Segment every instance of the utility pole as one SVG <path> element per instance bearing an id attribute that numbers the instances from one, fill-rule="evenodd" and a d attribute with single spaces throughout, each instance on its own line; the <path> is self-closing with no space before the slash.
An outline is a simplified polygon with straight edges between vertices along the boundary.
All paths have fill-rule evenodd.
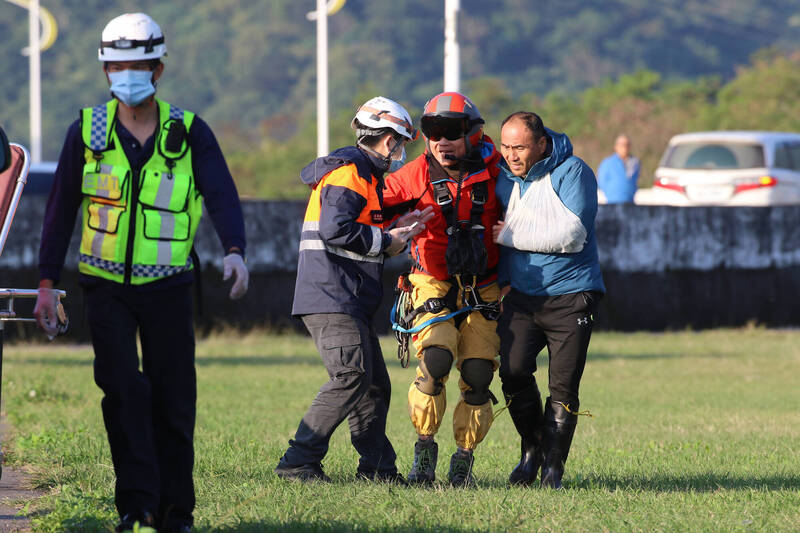
<path id="1" fill-rule="evenodd" d="M 32 163 L 39 163 L 42 159 L 41 107 L 41 76 L 40 61 L 41 51 L 40 46 L 39 7 L 39 0 L 31 0 L 29 8 L 29 73 L 30 79 L 29 83 L 30 95 L 29 109 L 30 125 L 30 138 Z"/>
<path id="2" fill-rule="evenodd" d="M 41 109 L 41 75 L 40 60 L 41 52 L 50 48 L 57 38 L 57 26 L 55 18 L 49 10 L 40 6 L 39 0 L 6 0 L 7 2 L 29 10 L 28 24 L 29 30 L 29 47 L 22 49 L 22 54 L 29 56 L 29 109 L 31 158 L 33 163 L 41 162 L 42 154 Z"/>
<path id="3" fill-rule="evenodd" d="M 460 9 L 460 0 L 445 0 L 445 22 L 444 65 L 444 91 L 460 91 L 460 52 L 457 37 L 457 25 L 458 13 Z"/>
<path id="4" fill-rule="evenodd" d="M 329 153 L 329 126 L 328 121 L 329 115 L 328 86 L 328 17 L 326 0 L 317 0 L 317 24 L 316 28 L 317 46 L 317 156 L 322 157 Z"/>

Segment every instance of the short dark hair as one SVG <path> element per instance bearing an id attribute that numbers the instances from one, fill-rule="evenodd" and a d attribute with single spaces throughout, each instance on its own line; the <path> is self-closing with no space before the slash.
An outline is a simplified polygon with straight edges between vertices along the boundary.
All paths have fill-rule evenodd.
<path id="1" fill-rule="evenodd" d="M 359 143 L 369 148 L 374 148 L 378 143 L 387 133 L 391 134 L 393 139 L 397 141 L 401 136 L 396 131 L 391 128 L 378 128 L 380 129 L 366 127 L 357 120 L 356 122 L 357 139 Z"/>
<path id="2" fill-rule="evenodd" d="M 512 120 L 520 120 L 534 136 L 534 140 L 537 140 L 546 135 L 546 132 L 541 118 L 536 113 L 525 111 L 518 111 L 511 114 L 502 121 L 501 128 L 507 123 Z"/>

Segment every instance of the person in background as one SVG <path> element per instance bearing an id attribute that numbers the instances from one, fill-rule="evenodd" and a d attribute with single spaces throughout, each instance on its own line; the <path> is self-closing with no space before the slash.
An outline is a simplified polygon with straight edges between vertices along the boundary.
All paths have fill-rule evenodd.
<path id="1" fill-rule="evenodd" d="M 572 154 L 572 146 L 567 136 L 545 128 L 540 117 L 534 113 L 521 111 L 512 114 L 502 122 L 500 151 L 504 157 L 496 191 L 506 218 L 493 228 L 494 239 L 501 245 L 498 278 L 502 296 L 502 313 L 499 323 L 502 389 L 514 424 L 521 437 L 521 460 L 508 478 L 511 484 L 529 485 L 535 483 L 540 466 L 542 487 L 560 488 L 567 458 L 579 415 L 579 387 L 585 364 L 598 301 L 605 292 L 599 262 L 594 226 L 597 209 L 597 184 L 592 171 L 586 163 Z M 547 346 L 549 355 L 548 380 L 549 394 L 543 411 L 535 376 L 537 355 Z"/>
<path id="2" fill-rule="evenodd" d="M 639 159 L 630 154 L 631 142 L 627 135 L 621 134 L 616 139 L 614 146 L 614 153 L 602 161 L 598 169 L 598 186 L 604 194 L 608 204 L 623 203 L 632 203 L 637 189 L 637 183 L 640 172 L 640 163 Z"/>
<path id="3" fill-rule="evenodd" d="M 155 98 L 156 85 L 165 70 L 166 45 L 163 32 L 152 18 L 141 12 L 114 17 L 103 30 L 98 55 L 113 98 L 109 102 L 81 110 L 79 119 L 68 128 L 44 217 L 39 258 L 40 274 L 39 292 L 34 313 L 41 328 L 53 336 L 57 322 L 55 292 L 78 211 L 82 214 L 79 271 L 94 352 L 94 379 L 104 394 L 101 404 L 116 478 L 115 501 L 120 518 L 116 531 L 183 533 L 192 529 L 195 501 L 193 480 L 196 385 L 192 291 L 193 273 L 192 246 L 204 203 L 222 244 L 224 280 L 235 277 L 229 297 L 239 299 L 247 292 L 249 276 L 244 262 L 245 246 L 244 222 L 237 190 L 219 146 L 209 126 L 195 114 Z M 136 335 L 141 339 L 141 371 Z"/>

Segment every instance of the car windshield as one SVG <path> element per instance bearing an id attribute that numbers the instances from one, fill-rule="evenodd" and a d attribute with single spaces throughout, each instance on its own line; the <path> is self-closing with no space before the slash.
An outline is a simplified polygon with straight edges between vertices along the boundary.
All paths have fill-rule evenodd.
<path id="1" fill-rule="evenodd" d="M 662 166 L 670 168 L 685 169 L 741 169 L 765 167 L 763 145 L 756 143 L 697 142 L 689 142 L 671 146 L 663 161 Z"/>

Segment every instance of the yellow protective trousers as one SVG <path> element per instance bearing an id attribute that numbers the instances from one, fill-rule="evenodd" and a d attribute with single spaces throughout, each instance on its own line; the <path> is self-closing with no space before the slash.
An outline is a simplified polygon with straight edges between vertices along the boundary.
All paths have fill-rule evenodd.
<path id="1" fill-rule="evenodd" d="M 435 346 L 451 351 L 459 372 L 465 359 L 476 358 L 493 362 L 493 372 L 498 366 L 499 339 L 496 329 L 497 323 L 487 319 L 478 311 L 468 313 L 458 326 L 453 318 L 427 326 L 412 337 L 420 364 L 424 366 L 424 349 Z M 470 386 L 460 378 L 459 386 L 462 393 L 453 413 L 453 427 L 456 444 L 463 449 L 473 449 L 484 439 L 492 423 L 493 414 L 491 400 L 482 405 L 470 405 L 465 402 L 463 393 L 470 390 Z M 431 436 L 436 434 L 441 424 L 446 406 L 446 392 L 444 387 L 434 396 L 421 392 L 417 385 L 420 379 L 426 377 L 425 372 L 418 365 L 415 382 L 410 386 L 408 398 L 411 421 L 419 435 Z M 411 274 L 408 279 L 413 286 L 411 298 L 413 307 L 417 308 L 430 298 L 444 298 L 451 287 L 451 282 L 438 280 L 425 274 Z M 499 298 L 499 289 L 496 281 L 477 289 L 483 302 L 496 302 Z M 449 314 L 452 309 L 444 309 L 438 313 L 424 313 L 416 317 L 414 326 L 432 318 Z M 461 288 L 457 297 L 458 309 L 464 307 Z M 446 375 L 441 382 L 448 381 Z"/>

